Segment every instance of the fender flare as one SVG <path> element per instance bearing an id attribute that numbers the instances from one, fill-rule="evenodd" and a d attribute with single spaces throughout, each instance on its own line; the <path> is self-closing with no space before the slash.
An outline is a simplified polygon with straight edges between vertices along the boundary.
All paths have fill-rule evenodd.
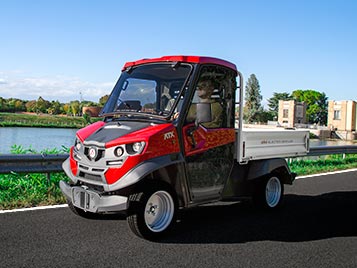
<path id="1" fill-rule="evenodd" d="M 179 164 L 184 163 L 184 160 L 181 154 L 170 154 L 172 155 L 167 155 L 151 159 L 141 163 L 132 169 L 116 182 L 113 184 L 107 186 L 107 191 L 115 191 L 132 185 L 140 181 L 147 176 L 152 173 L 166 167 Z"/>
<path id="2" fill-rule="evenodd" d="M 285 184 L 292 184 L 295 178 L 296 174 L 291 172 L 284 158 L 272 158 L 274 159 L 257 160 L 249 162 L 250 166 L 249 165 L 249 170 L 247 176 L 247 180 L 253 180 L 267 175 L 274 172 L 278 173 L 281 177 L 282 182 Z"/>

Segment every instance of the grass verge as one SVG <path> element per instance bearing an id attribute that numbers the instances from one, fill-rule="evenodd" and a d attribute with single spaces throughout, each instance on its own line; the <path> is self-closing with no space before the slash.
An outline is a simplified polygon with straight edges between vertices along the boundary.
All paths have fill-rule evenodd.
<path id="1" fill-rule="evenodd" d="M 317 158 L 308 159 L 308 158 L 299 159 L 295 159 L 289 162 L 289 166 L 292 172 L 294 172 L 301 176 L 306 175 L 315 174 L 340 170 L 344 170 L 353 168 L 357 168 L 357 154 L 350 154 L 345 156 L 339 155 L 330 155 Z"/>
<path id="2" fill-rule="evenodd" d="M 100 120 L 100 118 L 88 118 L 86 119 L 82 117 L 61 116 L 55 115 L 48 115 L 44 114 L 38 115 L 32 114 L 10 113 L 0 113 L 0 127 L 49 127 L 72 128 L 80 128 L 84 127 L 90 123 Z"/>
<path id="3" fill-rule="evenodd" d="M 32 207 L 45 205 L 64 204 L 66 201 L 58 186 L 59 180 L 68 180 L 67 176 L 63 173 L 52 173 L 50 177 L 50 182 L 47 181 L 46 174 L 21 174 L 11 173 L 13 174 L 0 175 L 0 210 L 8 209 Z"/>
<path id="4" fill-rule="evenodd" d="M 65 198 L 59 188 L 59 180 L 69 181 L 64 172 L 50 174 L 49 179 L 45 173 L 38 173 L 18 174 L 13 172 L 9 174 L 0 174 L 0 210 L 31 207 L 49 205 L 62 204 L 66 202 Z M 32 148 L 24 148 L 23 146 L 14 144 L 11 149 L 11 154 L 56 154 L 69 153 L 69 148 L 64 146 L 60 149 L 54 148 L 37 151 Z"/>
<path id="5" fill-rule="evenodd" d="M 67 176 L 63 173 L 52 173 L 50 177 L 50 182 L 48 182 L 46 174 L 35 173 L 31 174 L 19 174 L 14 173 L 10 174 L 0 175 L 0 210 L 9 209 L 32 207 L 45 205 L 64 204 L 66 201 L 59 188 L 59 181 L 62 180 L 68 181 Z M 351 154 L 344 157 L 340 155 L 327 156 L 313 159 L 295 159 L 289 162 L 289 166 L 292 172 L 296 172 L 299 176 L 326 172 L 353 168 L 357 168 L 357 155 Z M 14 147 L 14 152 L 19 153 L 27 152 L 27 150 L 17 146 Z M 55 149 L 52 153 L 58 153 Z M 47 150 L 48 152 L 52 150 Z"/>

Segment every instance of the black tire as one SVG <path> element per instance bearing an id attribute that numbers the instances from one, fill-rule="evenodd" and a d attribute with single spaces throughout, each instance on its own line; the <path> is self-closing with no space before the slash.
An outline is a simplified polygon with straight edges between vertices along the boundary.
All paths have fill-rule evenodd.
<path id="1" fill-rule="evenodd" d="M 129 207 L 127 219 L 128 224 L 133 233 L 139 237 L 150 240 L 156 240 L 160 238 L 171 230 L 175 222 L 177 207 L 175 195 L 173 193 L 168 187 L 160 186 L 162 187 L 150 187 L 143 191 L 134 194 L 129 197 Z"/>
<path id="2" fill-rule="evenodd" d="M 84 211 L 84 210 L 77 207 L 73 205 L 73 203 L 69 200 L 67 200 L 67 203 L 69 208 L 75 215 L 88 219 L 96 219 L 100 217 L 100 215 L 95 213 L 89 212 Z"/>
<path id="3" fill-rule="evenodd" d="M 255 184 L 255 188 L 253 196 L 253 202 L 260 208 L 269 210 L 273 210 L 277 209 L 281 207 L 283 201 L 284 191 L 284 185 L 278 175 L 270 174 L 270 175 L 261 179 Z"/>

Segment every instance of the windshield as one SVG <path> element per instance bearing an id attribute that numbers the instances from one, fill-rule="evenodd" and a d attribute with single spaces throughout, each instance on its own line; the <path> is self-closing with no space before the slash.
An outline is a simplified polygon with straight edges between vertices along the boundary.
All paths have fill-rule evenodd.
<path id="1" fill-rule="evenodd" d="M 182 88 L 190 73 L 192 67 L 188 64 L 151 64 L 143 65 L 124 71 L 121 75 L 108 100 L 103 109 L 102 115 L 110 114 L 147 115 L 168 116 L 177 104 L 177 100 Z"/>

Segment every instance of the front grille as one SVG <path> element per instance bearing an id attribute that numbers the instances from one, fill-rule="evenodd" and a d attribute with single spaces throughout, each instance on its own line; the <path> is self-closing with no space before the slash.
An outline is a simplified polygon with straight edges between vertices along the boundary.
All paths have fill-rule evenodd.
<path id="1" fill-rule="evenodd" d="M 98 182 L 102 182 L 102 177 L 100 175 L 96 175 L 90 174 L 84 172 L 80 172 L 79 175 L 81 177 L 85 179 Z"/>
<path id="2" fill-rule="evenodd" d="M 90 189 L 96 191 L 100 193 L 103 193 L 104 191 L 104 187 L 99 185 L 92 184 L 85 182 L 80 182 L 80 185 L 82 185 L 86 186 Z"/>
<path id="3" fill-rule="evenodd" d="M 79 164 L 79 167 L 86 170 L 89 170 L 89 167 Z"/>
<path id="4" fill-rule="evenodd" d="M 95 172 L 104 172 L 105 170 L 106 169 L 98 168 L 92 168 L 92 171 Z"/>

